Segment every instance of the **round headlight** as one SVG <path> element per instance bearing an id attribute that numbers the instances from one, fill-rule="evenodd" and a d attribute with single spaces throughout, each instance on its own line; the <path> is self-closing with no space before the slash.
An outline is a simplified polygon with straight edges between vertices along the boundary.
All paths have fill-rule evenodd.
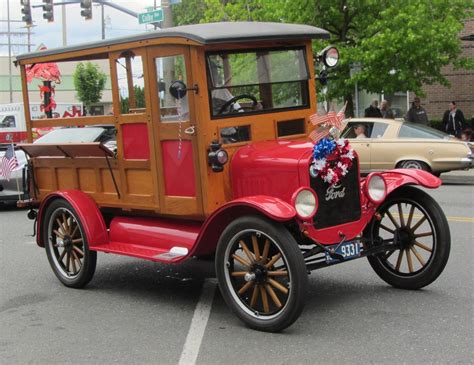
<path id="1" fill-rule="evenodd" d="M 322 52 L 323 63 L 327 66 L 325 67 L 331 68 L 336 66 L 339 60 L 339 53 L 338 49 L 332 46 L 327 46 Z"/>
<path id="2" fill-rule="evenodd" d="M 372 174 L 367 177 L 367 184 L 366 186 L 367 190 L 367 194 L 370 200 L 375 203 L 378 203 L 385 199 L 387 190 L 386 185 L 385 179 L 381 175 L 377 174 Z"/>
<path id="3" fill-rule="evenodd" d="M 299 217 L 303 219 L 307 219 L 312 217 L 316 213 L 317 207 L 317 198 L 314 192 L 307 188 L 303 188 L 296 192 L 293 200 L 296 211 Z"/>

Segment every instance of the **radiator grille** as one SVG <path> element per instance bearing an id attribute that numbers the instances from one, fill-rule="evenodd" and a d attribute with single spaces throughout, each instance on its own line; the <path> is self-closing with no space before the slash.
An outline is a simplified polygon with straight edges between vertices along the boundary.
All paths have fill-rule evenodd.
<path id="1" fill-rule="evenodd" d="M 324 182 L 320 177 L 310 177 L 310 184 L 312 188 L 318 196 L 319 206 L 318 210 L 313 220 L 315 228 L 319 229 L 359 220 L 361 215 L 360 196 L 360 186 L 358 172 L 358 161 L 354 158 L 352 167 L 346 176 L 337 184 L 331 188 L 329 184 Z"/>

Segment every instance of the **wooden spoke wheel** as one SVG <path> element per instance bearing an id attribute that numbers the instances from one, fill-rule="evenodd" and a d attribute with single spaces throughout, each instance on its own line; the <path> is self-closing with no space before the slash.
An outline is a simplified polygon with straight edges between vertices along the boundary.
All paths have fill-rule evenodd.
<path id="1" fill-rule="evenodd" d="M 250 327 L 264 331 L 279 331 L 289 326 L 297 319 L 303 308 L 307 281 L 307 273 L 303 258 L 298 246 L 291 234 L 283 227 L 267 221 L 258 217 L 244 217 L 233 222 L 224 232 L 219 241 L 216 256 L 216 271 L 221 291 L 225 300 L 232 310 Z"/>
<path id="2" fill-rule="evenodd" d="M 95 271 L 96 263 L 96 252 L 89 250 L 83 227 L 71 205 L 63 199 L 56 200 L 46 209 L 43 229 L 45 246 L 49 262 L 55 274 L 62 283 L 67 286 L 79 288 L 85 286 L 92 278 Z"/>
<path id="3" fill-rule="evenodd" d="M 426 193 L 413 187 L 403 187 L 397 191 L 384 202 L 378 210 L 381 220 L 374 219 L 371 223 L 366 234 L 373 239 L 379 237 L 386 242 L 394 245 L 394 250 L 368 257 L 370 264 L 381 278 L 393 286 L 408 289 L 418 289 L 431 283 L 441 274 L 448 260 L 450 248 L 450 234 L 448 224 L 443 212 L 437 203 Z"/>

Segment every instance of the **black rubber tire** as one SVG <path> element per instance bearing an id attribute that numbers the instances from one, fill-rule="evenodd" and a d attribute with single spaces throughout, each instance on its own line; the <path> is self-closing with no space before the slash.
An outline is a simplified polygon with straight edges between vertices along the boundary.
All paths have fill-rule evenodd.
<path id="1" fill-rule="evenodd" d="M 71 205 L 65 199 L 56 199 L 47 207 L 42 221 L 43 227 L 43 241 L 45 246 L 47 257 L 53 271 L 62 284 L 68 287 L 75 288 L 82 288 L 90 282 L 95 272 L 97 259 L 97 252 L 89 250 L 89 247 L 82 222 L 79 219 L 77 213 Z M 72 216 L 79 226 L 79 233 L 83 244 L 82 248 L 83 254 L 81 266 L 76 275 L 69 276 L 64 272 L 65 270 L 59 263 L 57 255 L 53 246 L 53 240 L 58 239 L 53 237 L 52 232 L 50 232 L 50 223 L 54 225 L 55 214 L 60 211 L 64 211 L 68 213 Z"/>
<path id="2" fill-rule="evenodd" d="M 225 229 L 220 238 L 217 247 L 215 265 L 220 290 L 225 301 L 230 308 L 248 327 L 265 332 L 278 332 L 293 324 L 300 315 L 304 307 L 308 283 L 308 274 L 302 254 L 294 238 L 285 227 L 280 224 L 272 222 L 262 217 L 256 216 L 245 216 L 234 221 Z M 265 238 L 269 237 L 276 243 L 275 247 L 283 254 L 290 280 L 289 293 L 286 300 L 286 304 L 270 318 L 264 318 L 265 315 L 249 314 L 250 309 L 244 310 L 245 305 L 232 295 L 238 295 L 231 284 L 226 280 L 226 270 L 229 271 L 227 264 L 226 249 L 238 240 L 239 234 L 253 230 L 263 233 Z"/>
<path id="3" fill-rule="evenodd" d="M 370 264 L 379 277 L 392 286 L 403 289 L 415 290 L 427 286 L 437 279 L 444 269 L 449 258 L 451 241 L 449 226 L 445 215 L 438 203 L 429 195 L 420 189 L 410 186 L 404 186 L 393 192 L 379 208 L 378 210 L 382 215 L 389 207 L 399 203 L 405 203 L 415 204 L 423 209 L 431 228 L 434 240 L 431 256 L 427 262 L 418 271 L 411 274 L 403 274 L 389 267 L 383 259 L 383 254 L 380 254 L 367 257 Z M 373 219 L 365 231 L 365 236 L 372 239 L 378 235 L 376 228 L 378 223 L 376 219 Z M 396 251 L 400 254 L 400 250 Z"/>
<path id="4" fill-rule="evenodd" d="M 407 160 L 399 163 L 398 166 L 400 168 L 408 168 L 421 170 L 429 172 L 431 171 L 430 167 L 424 162 L 423 161 L 411 160 Z M 415 167 L 413 166 L 417 165 L 420 167 Z"/>

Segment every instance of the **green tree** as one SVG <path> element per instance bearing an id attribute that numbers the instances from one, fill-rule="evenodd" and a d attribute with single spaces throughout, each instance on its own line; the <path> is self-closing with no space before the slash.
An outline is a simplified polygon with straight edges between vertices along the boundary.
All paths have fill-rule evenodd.
<path id="1" fill-rule="evenodd" d="M 98 65 L 90 62 L 82 63 L 81 61 L 77 66 L 73 75 L 73 81 L 77 94 L 78 99 L 84 104 L 85 114 L 90 110 L 91 105 L 100 101 L 102 97 L 102 93 L 104 89 L 107 78 L 107 75 L 101 71 Z"/>
<path id="2" fill-rule="evenodd" d="M 331 35 L 329 42 L 315 42 L 313 49 L 315 53 L 329 43 L 336 45 L 340 51 L 341 59 L 339 65 L 331 74 L 328 97 L 344 99 L 349 103 L 349 114 L 352 114 L 352 98 L 356 81 L 359 88 L 378 93 L 383 92 L 388 94 L 396 91 L 409 90 L 422 95 L 422 85 L 436 83 L 450 85 L 441 72 L 443 66 L 453 63 L 458 67 L 474 68 L 473 59 L 460 59 L 461 43 L 459 36 L 464 20 L 474 15 L 474 2 L 470 0 L 421 0 L 417 1 L 405 0 L 202 0 L 204 11 L 204 21 L 244 20 L 261 21 L 273 21 L 313 25 L 328 30 Z M 360 73 L 350 75 L 350 70 L 352 65 L 360 65 Z"/>
<path id="3" fill-rule="evenodd" d="M 141 87 L 137 85 L 134 85 L 134 92 L 136 103 L 136 108 L 144 108 L 146 107 L 145 102 L 144 87 Z M 121 114 L 125 114 L 129 113 L 129 96 L 121 98 L 120 101 Z"/>

